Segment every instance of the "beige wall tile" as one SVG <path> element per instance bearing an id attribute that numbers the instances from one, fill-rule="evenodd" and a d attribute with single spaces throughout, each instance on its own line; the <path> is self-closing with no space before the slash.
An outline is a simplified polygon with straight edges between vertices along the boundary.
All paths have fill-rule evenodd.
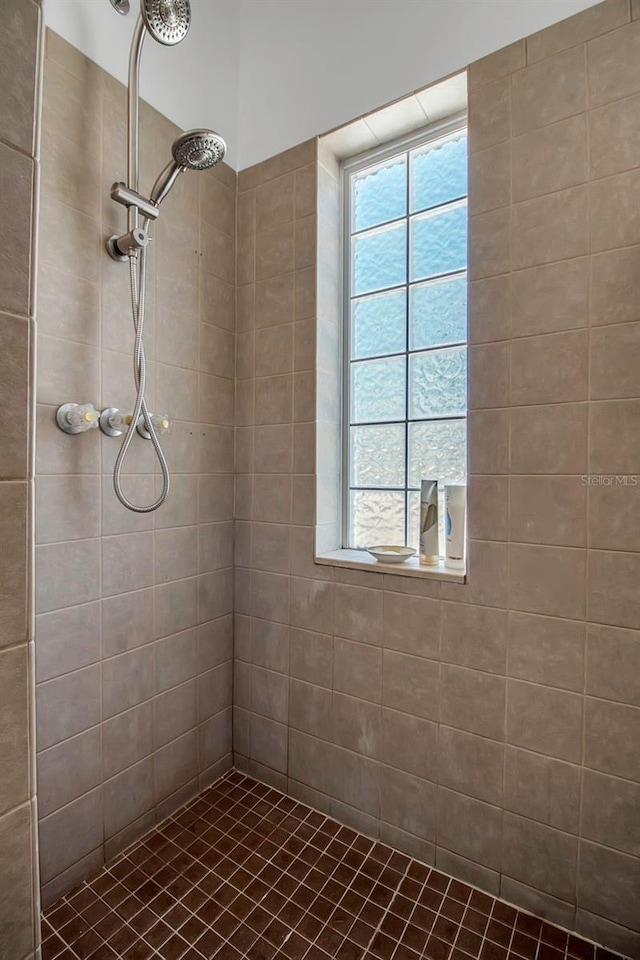
<path id="1" fill-rule="evenodd" d="M 589 252 L 589 206 L 588 187 L 577 186 L 513 205 L 512 211 L 512 266 L 517 270 L 537 265 L 581 256 Z"/>
<path id="2" fill-rule="evenodd" d="M 596 328 L 592 331 L 590 349 L 590 395 L 592 399 L 613 399 L 637 397 L 640 393 L 640 322 Z"/>
<path id="3" fill-rule="evenodd" d="M 100 728 L 96 726 L 90 730 L 80 734 L 40 753 L 37 758 L 38 792 L 38 806 L 40 816 L 45 816 L 64 806 L 99 785 L 102 779 L 102 753 Z"/>
<path id="4" fill-rule="evenodd" d="M 4 246 L 0 264 L 0 309 L 24 316 L 29 314 L 31 246 L 31 218 L 33 161 L 27 157 L 3 143 L 0 147 L 0 195 L 3 199 L 0 215 L 3 222 L 5 235 L 9 241 Z"/>
<path id="5" fill-rule="evenodd" d="M 67 868 L 99 846 L 102 840 L 102 788 L 97 788 L 43 820 L 40 825 L 40 865 L 43 881 L 46 883 L 63 870 Z"/>
<path id="6" fill-rule="evenodd" d="M 586 523 L 587 489 L 578 477 L 514 477 L 510 478 L 509 517 L 510 540 L 514 541 L 564 546 L 586 546 Z"/>
<path id="7" fill-rule="evenodd" d="M 615 400 L 594 402 L 590 403 L 590 444 L 589 467 L 590 473 L 602 475 L 640 475 L 640 400 L 631 400 Z"/>
<path id="8" fill-rule="evenodd" d="M 583 474 L 587 465 L 587 405 L 579 403 L 513 408 L 510 415 L 511 461 L 511 472 L 518 474 Z"/>
<path id="9" fill-rule="evenodd" d="M 600 3 L 534 34 L 527 38 L 527 56 L 529 64 L 552 55 L 562 49 L 583 43 L 628 21 L 628 8 L 625 0 L 609 0 L 605 3 Z"/>
<path id="10" fill-rule="evenodd" d="M 36 611 L 42 613 L 68 606 L 97 599 L 100 595 L 99 576 L 99 540 L 74 540 L 66 543 L 40 545 L 36 551 Z"/>
<path id="11" fill-rule="evenodd" d="M 502 841 L 502 812 L 499 808 L 438 786 L 438 810 L 437 831 L 438 845 L 473 861 L 478 862 L 492 869 L 500 869 Z"/>
<path id="12" fill-rule="evenodd" d="M 490 870 L 440 847 L 436 851 L 436 866 L 440 870 L 473 885 L 486 892 L 497 896 L 500 889 L 500 874 L 496 871 Z"/>
<path id="13" fill-rule="evenodd" d="M 579 115 L 522 135 L 513 140 L 512 168 L 513 172 L 513 202 L 522 201 L 584 183 L 587 179 L 587 123 L 584 115 Z"/>
<path id="14" fill-rule="evenodd" d="M 477 89 L 471 88 L 469 92 L 469 113 L 470 147 L 472 153 L 506 140 L 510 136 L 511 116 L 510 77 L 504 77 Z"/>
<path id="15" fill-rule="evenodd" d="M 435 599 L 402 595 L 385 588 L 383 606 L 384 631 L 383 643 L 386 648 L 436 659 L 439 653 L 439 640 L 440 606 Z"/>
<path id="16" fill-rule="evenodd" d="M 443 600 L 453 600 L 496 607 L 507 607 L 507 544 L 488 541 L 468 540 L 467 575 L 465 584 L 441 583 L 441 595 Z"/>
<path id="17" fill-rule="evenodd" d="M 434 722 L 383 707 L 380 752 L 380 759 L 388 765 L 423 778 L 436 782 L 437 778 L 437 748 L 438 728 Z"/>
<path id="18" fill-rule="evenodd" d="M 0 925 L 3 931 L 4 948 L 15 956 L 27 956 L 34 947 L 34 908 L 32 878 L 33 865 L 32 861 L 31 808 L 29 804 L 24 804 L 0 818 L 0 842 L 4 851 L 3 862 L 3 896 L 0 902 Z"/>
<path id="19" fill-rule="evenodd" d="M 0 731 L 0 753 L 2 757 L 3 776 L 0 785 L 0 813 L 5 813 L 29 799 L 30 785 L 29 700 L 27 658 L 27 650 L 24 644 L 22 646 L 0 652 L 0 698 L 3 704 L 3 722 Z"/>
<path id="20" fill-rule="evenodd" d="M 504 740 L 505 709 L 505 683 L 504 678 L 444 663 L 441 667 L 440 718 L 441 723 L 497 740 Z"/>
<path id="21" fill-rule="evenodd" d="M 493 673 L 504 674 L 506 665 L 507 625 L 507 612 L 503 610 L 495 610 L 489 607 L 477 607 L 470 603 L 460 603 L 442 602 L 441 636 L 441 657 L 443 661 Z"/>
<path id="22" fill-rule="evenodd" d="M 640 785 L 601 774 L 585 769 L 584 776 L 582 820 L 582 834 L 585 838 L 636 856 L 640 853 L 640 819 L 637 815 L 640 804 Z"/>
<path id="23" fill-rule="evenodd" d="M 0 561 L 0 594 L 2 601 L 0 608 L 0 648 L 27 641 L 27 605 L 26 586 L 28 555 L 27 524 L 28 488 L 26 483 L 0 483 L 0 541 L 3 545 Z"/>
<path id="24" fill-rule="evenodd" d="M 436 833 L 436 802 L 437 788 L 433 783 L 390 768 L 384 768 L 380 780 L 380 816 L 382 821 L 398 827 L 407 832 L 427 840 L 434 840 Z"/>
<path id="25" fill-rule="evenodd" d="M 591 249 L 595 253 L 640 242 L 640 170 L 636 169 L 594 182 L 590 186 L 590 225 Z M 627 212 L 623 216 L 619 215 L 623 209 Z"/>
<path id="26" fill-rule="evenodd" d="M 383 664 L 382 651 L 377 647 L 366 644 L 360 644 L 336 638 L 334 642 L 334 667 L 333 682 L 334 690 L 377 703 L 381 703 L 383 684 L 382 676 Z"/>
<path id="27" fill-rule="evenodd" d="M 334 601 L 333 584 L 325 582 L 294 577 L 291 580 L 291 625 L 324 633 L 333 633 L 333 607 Z"/>
<path id="28" fill-rule="evenodd" d="M 509 412 L 505 410 L 490 410 L 488 411 L 470 411 L 468 422 L 468 458 L 470 474 L 506 474 L 509 470 Z"/>
<path id="29" fill-rule="evenodd" d="M 333 742 L 356 753 L 376 759 L 379 758 L 381 746 L 381 710 L 379 705 L 334 692 L 332 702 L 332 717 L 331 738 Z"/>
<path id="30" fill-rule="evenodd" d="M 75 668 L 79 669 L 100 659 L 100 605 L 98 601 L 37 616 L 36 621 L 36 679 L 38 683 L 67 673 Z"/>
<path id="31" fill-rule="evenodd" d="M 511 252 L 510 235 L 511 217 L 509 209 L 502 208 L 471 217 L 469 223 L 470 247 L 469 274 L 473 281 L 509 272 L 511 263 Z"/>
<path id="32" fill-rule="evenodd" d="M 489 476 L 474 476 L 469 479 L 467 488 L 468 522 L 469 536 L 474 539 L 505 541 L 508 536 L 508 499 L 509 481 L 507 477 Z"/>
<path id="33" fill-rule="evenodd" d="M 582 692 L 584 680 L 585 644 L 585 624 L 575 621 L 536 616 L 510 610 L 509 615 L 509 675 L 521 679 Z"/>
<path id="34" fill-rule="evenodd" d="M 553 923 L 569 928 L 573 925 L 576 911 L 575 906 L 513 879 L 502 874 L 500 888 L 502 897 L 532 913 Z"/>
<path id="35" fill-rule="evenodd" d="M 575 47 L 548 57 L 542 62 L 534 64 L 514 74 L 512 80 L 513 133 L 516 135 L 582 112 L 586 109 L 586 78 L 584 48 Z"/>
<path id="36" fill-rule="evenodd" d="M 588 384 L 588 358 L 589 342 L 586 330 L 517 339 L 511 344 L 511 403 L 516 405 L 587 400 Z"/>
<path id="37" fill-rule="evenodd" d="M 581 767 L 507 745 L 505 759 L 505 809 L 572 834 L 579 833 L 582 772 Z"/>
<path id="38" fill-rule="evenodd" d="M 513 543 L 509 549 L 509 602 L 513 609 L 553 616 L 581 619 L 585 616 L 586 589 L 586 550 L 563 547 L 553 547 Z M 535 583 L 535 590 L 530 589 Z"/>
<path id="39" fill-rule="evenodd" d="M 336 636 L 371 644 L 382 645 L 383 625 L 382 621 L 383 607 L 383 596 L 382 591 L 341 584 L 336 584 L 335 588 L 334 629 Z"/>
<path id="40" fill-rule="evenodd" d="M 592 696 L 634 704 L 640 707 L 640 690 L 637 679 L 639 675 L 638 666 L 640 659 L 640 634 L 636 631 L 626 630 L 594 624 L 587 625 L 586 692 Z"/>
<path id="41" fill-rule="evenodd" d="M 619 100 L 590 112 L 589 117 L 590 157 L 590 173 L 592 179 L 609 176 L 631 169 L 637 165 L 637 157 L 640 146 L 640 96 L 636 95 L 624 100 Z"/>
<path id="42" fill-rule="evenodd" d="M 385 706 L 421 717 L 434 720 L 438 719 L 439 693 L 438 664 L 433 661 L 385 650 L 383 656 L 382 701 Z"/>
<path id="43" fill-rule="evenodd" d="M 578 904 L 585 909 L 606 917 L 631 929 L 637 929 L 637 892 L 640 881 L 640 860 L 583 840 L 580 846 L 580 862 L 578 880 Z"/>
<path id="44" fill-rule="evenodd" d="M 464 794 L 500 806 L 503 799 L 504 744 L 472 735 L 441 725 L 438 736 L 438 783 Z"/>
<path id="45" fill-rule="evenodd" d="M 511 277 L 513 292 L 512 333 L 514 337 L 527 336 L 585 327 L 588 323 L 589 293 L 589 258 L 583 258 L 542 265 L 514 273 Z"/>
<path id="46" fill-rule="evenodd" d="M 29 367 L 29 341 L 30 337 L 28 321 L 0 313 L 0 399 L 4 412 L 3 421 L 0 430 L 0 478 L 5 479 L 22 479 L 27 477 L 28 441 L 28 394 L 30 378 Z M 2 282 L 2 266 L 0 261 L 0 285 Z"/>
<path id="47" fill-rule="evenodd" d="M 511 297 L 511 277 L 506 275 L 473 281 L 469 285 L 468 322 L 469 329 L 468 335 L 470 343 L 480 343 L 508 339 L 510 335 Z"/>
<path id="48" fill-rule="evenodd" d="M 471 64 L 468 73 L 469 88 L 475 88 L 491 81 L 510 74 L 526 65 L 527 55 L 525 41 L 520 40 Z"/>
<path id="49" fill-rule="evenodd" d="M 640 552 L 640 530 L 637 523 L 638 500 L 640 492 L 639 484 L 631 477 L 622 480 L 622 485 L 618 485 L 615 479 L 606 479 L 606 483 L 598 483 L 588 487 L 588 526 L 589 546 L 593 548 Z M 605 478 L 595 477 L 594 483 Z"/>
<path id="50" fill-rule="evenodd" d="M 599 943 L 607 943 L 611 949 L 616 950 L 625 955 L 631 955 L 638 950 L 640 943 L 640 934 L 579 908 L 576 912 L 576 930 L 580 935 Z"/>
<path id="51" fill-rule="evenodd" d="M 471 346 L 468 353 L 469 377 L 468 401 L 470 409 L 501 407 L 508 406 L 510 389 L 510 358 L 511 344 L 504 342 Z"/>
<path id="52" fill-rule="evenodd" d="M 511 199 L 511 143 L 507 141 L 474 153 L 474 159 L 469 169 L 469 211 L 470 215 L 480 214 L 500 207 L 508 206 Z"/>
<path id="53" fill-rule="evenodd" d="M 584 761 L 586 766 L 601 772 L 640 782 L 640 759 L 636 748 L 640 721 L 640 708 L 587 697 L 585 701 L 585 748 Z"/>
<path id="54" fill-rule="evenodd" d="M 504 873 L 527 884 L 568 902 L 574 902 L 577 871 L 578 851 L 578 840 L 546 826 L 509 813 L 505 813 L 502 868 Z"/>
<path id="55" fill-rule="evenodd" d="M 582 747 L 583 705 L 582 697 L 576 694 L 515 680 L 509 680 L 507 702 L 507 739 L 509 743 L 553 757 L 573 762 L 580 762 Z"/>
<path id="56" fill-rule="evenodd" d="M 330 690 L 316 685 L 295 680 L 290 681 L 288 724 L 293 728 L 327 740 L 331 740 L 332 708 L 332 694 Z"/>
<path id="57" fill-rule="evenodd" d="M 640 60 L 640 28 L 634 23 L 608 33 L 591 41 L 587 46 L 587 57 L 590 106 L 596 106 L 640 91 L 640 71 L 638 67 Z"/>

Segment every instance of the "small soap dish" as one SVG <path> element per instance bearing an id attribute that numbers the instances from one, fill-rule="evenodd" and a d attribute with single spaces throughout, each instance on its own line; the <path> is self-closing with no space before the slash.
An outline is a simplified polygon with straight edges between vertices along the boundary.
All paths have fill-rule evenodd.
<path id="1" fill-rule="evenodd" d="M 395 564 L 404 562 L 415 554 L 416 550 L 408 547 L 395 545 L 377 545 L 367 548 L 368 552 L 379 562 L 390 563 Z"/>

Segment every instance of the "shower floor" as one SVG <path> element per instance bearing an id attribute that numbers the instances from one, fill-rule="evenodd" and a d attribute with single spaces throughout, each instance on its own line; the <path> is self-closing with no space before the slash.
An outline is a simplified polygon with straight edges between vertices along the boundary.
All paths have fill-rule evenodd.
<path id="1" fill-rule="evenodd" d="M 614 960 L 616 955 L 502 902 L 363 835 L 234 770 L 121 855 L 100 874 L 52 906 L 43 917 L 43 960 L 145 960 L 154 956 L 170 960 L 274 960 L 361 960 L 472 960 Z"/>

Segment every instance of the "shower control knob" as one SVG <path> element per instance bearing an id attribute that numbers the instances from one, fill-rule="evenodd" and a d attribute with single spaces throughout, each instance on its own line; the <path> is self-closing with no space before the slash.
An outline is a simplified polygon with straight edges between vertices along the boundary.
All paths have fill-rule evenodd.
<path id="1" fill-rule="evenodd" d="M 150 418 L 156 433 L 157 434 L 167 433 L 170 428 L 170 420 L 166 414 L 150 414 Z M 144 417 L 141 416 L 137 425 L 137 432 L 145 439 L 151 439 L 150 434 L 145 425 Z"/>
<path id="2" fill-rule="evenodd" d="M 112 407 L 104 409 L 100 414 L 99 421 L 100 428 L 106 435 L 114 437 L 121 436 L 128 428 L 132 420 L 132 415 L 121 411 L 117 408 Z"/>
<path id="3" fill-rule="evenodd" d="M 99 413 L 91 403 L 77 404 L 79 403 L 66 403 L 59 407 L 56 413 L 56 420 L 59 427 L 65 432 L 69 434 L 79 434 L 98 427 L 99 423 Z"/>

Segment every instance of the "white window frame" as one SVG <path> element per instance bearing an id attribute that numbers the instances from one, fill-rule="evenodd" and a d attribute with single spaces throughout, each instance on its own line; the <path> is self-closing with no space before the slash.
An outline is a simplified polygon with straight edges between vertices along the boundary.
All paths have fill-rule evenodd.
<path id="1" fill-rule="evenodd" d="M 351 333 L 350 314 L 351 292 L 350 288 L 351 270 L 351 220 L 352 210 L 350 180 L 353 174 L 399 155 L 467 128 L 468 124 L 467 113 L 463 112 L 431 125 L 376 149 L 342 161 L 340 174 L 342 223 L 340 232 L 341 252 L 340 297 L 341 306 L 342 346 L 341 488 L 340 493 L 341 537 L 342 551 L 352 553 L 361 552 L 348 546 L 349 539 L 350 481 L 350 399 Z M 405 465 L 408 460 L 408 441 L 406 424 L 410 421 L 405 418 Z M 409 242 L 410 206 L 408 202 L 406 215 L 407 227 L 407 247 Z M 406 498 L 409 487 L 405 487 L 405 530 L 409 529 L 406 512 Z M 409 305 L 408 292 L 413 283 L 407 279 L 407 324 Z M 409 197 L 410 183 L 409 170 L 407 173 L 407 192 Z M 407 339 L 405 355 L 410 355 L 409 343 Z M 468 424 L 468 406 L 463 420 Z M 405 469 L 405 483 L 407 480 L 407 469 Z M 409 387 L 408 378 L 406 385 L 407 392 Z"/>

